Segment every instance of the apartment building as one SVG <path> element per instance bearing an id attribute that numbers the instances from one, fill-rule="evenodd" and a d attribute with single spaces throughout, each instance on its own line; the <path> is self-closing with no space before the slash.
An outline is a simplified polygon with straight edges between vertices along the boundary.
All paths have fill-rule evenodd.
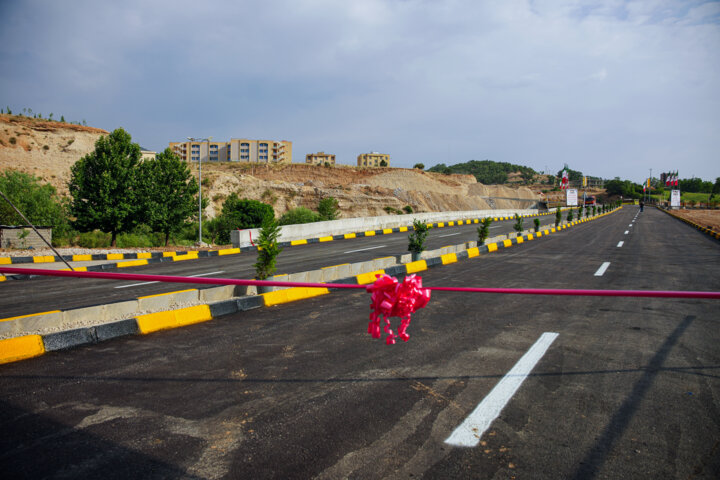
<path id="1" fill-rule="evenodd" d="M 186 161 L 236 162 L 257 163 L 292 163 L 292 142 L 286 141 L 238 139 L 232 139 L 228 142 L 219 142 L 210 140 L 177 142 L 170 142 L 169 147 L 182 159 Z"/>
<path id="2" fill-rule="evenodd" d="M 390 154 L 383 154 L 376 152 L 371 152 L 358 155 L 357 160 L 357 166 L 367 166 L 378 167 L 382 166 L 389 167 L 390 165 Z"/>
<path id="3" fill-rule="evenodd" d="M 323 152 L 317 152 L 319 153 L 306 154 L 305 162 L 308 164 L 325 165 L 325 164 L 334 165 L 336 164 L 336 155 Z"/>

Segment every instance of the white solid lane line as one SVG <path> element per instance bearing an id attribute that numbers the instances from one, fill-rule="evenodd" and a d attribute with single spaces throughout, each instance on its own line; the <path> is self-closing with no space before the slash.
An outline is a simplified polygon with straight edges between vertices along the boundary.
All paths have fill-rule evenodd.
<path id="1" fill-rule="evenodd" d="M 617 245 L 617 247 L 622 247 L 624 243 L 624 241 L 620 241 Z"/>
<path id="2" fill-rule="evenodd" d="M 458 232 L 456 233 L 455 233 L 443 235 L 438 236 L 438 238 L 451 236 L 458 235 L 462 232 Z"/>
<path id="3" fill-rule="evenodd" d="M 467 418 L 452 433 L 444 442 L 448 444 L 461 447 L 476 447 L 484 433 L 498 416 L 506 405 L 559 334 L 550 332 L 545 332 L 500 381 Z"/>
<path id="4" fill-rule="evenodd" d="M 113 287 L 116 288 L 126 288 L 136 286 L 149 285 L 147 284 L 160 283 L 157 281 L 153 281 L 149 282 L 145 282 L 127 285 Z M 191 277 L 200 277 L 218 274 L 224 273 L 224 271 L 215 271 L 217 272 L 213 272 L 207 273 L 188 276 Z"/>
<path id="5" fill-rule="evenodd" d="M 381 248 L 385 247 L 385 245 L 381 245 L 381 246 L 370 247 L 361 249 L 354 250 L 343 252 L 344 253 L 353 253 L 357 252 L 370 250 L 374 249 Z"/>
<path id="6" fill-rule="evenodd" d="M 602 276 L 608 268 L 610 266 L 610 262 L 604 262 L 600 267 L 595 273 L 594 276 Z"/>

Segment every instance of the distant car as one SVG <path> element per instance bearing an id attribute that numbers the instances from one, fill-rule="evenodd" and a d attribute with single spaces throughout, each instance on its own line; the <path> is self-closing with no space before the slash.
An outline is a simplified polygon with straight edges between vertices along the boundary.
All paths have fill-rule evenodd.
<path id="1" fill-rule="evenodd" d="M 585 198 L 584 206 L 593 206 L 597 205 L 596 198 L 593 196 L 589 196 Z"/>

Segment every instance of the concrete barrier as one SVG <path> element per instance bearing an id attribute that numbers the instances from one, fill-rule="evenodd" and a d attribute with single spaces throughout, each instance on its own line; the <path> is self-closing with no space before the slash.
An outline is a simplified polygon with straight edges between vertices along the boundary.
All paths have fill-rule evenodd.
<path id="1" fill-rule="evenodd" d="M 324 238 L 335 235 L 344 235 L 350 232 L 367 232 L 366 235 L 375 234 L 375 230 L 384 230 L 411 226 L 414 220 L 418 220 L 428 223 L 446 223 L 486 218 L 512 217 L 517 213 L 521 215 L 535 215 L 539 213 L 537 209 L 519 209 L 517 210 L 484 210 L 445 212 L 436 212 L 370 217 L 353 218 L 296 225 L 290 225 L 282 226 L 279 241 L 284 242 L 301 241 L 310 238 Z M 231 242 L 234 247 L 247 247 L 258 238 L 259 229 L 231 230 Z"/>

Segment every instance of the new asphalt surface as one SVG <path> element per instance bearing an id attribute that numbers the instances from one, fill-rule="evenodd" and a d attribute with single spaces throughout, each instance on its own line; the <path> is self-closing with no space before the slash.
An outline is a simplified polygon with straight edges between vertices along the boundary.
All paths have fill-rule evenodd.
<path id="1" fill-rule="evenodd" d="M 338 291 L 309 300 L 250 311 L 183 328 L 59 352 L 0 367 L 0 470 L 5 478 L 569 478 L 718 478 L 720 474 L 720 333 L 717 301 L 631 298 L 535 296 L 434 292 L 427 307 L 413 315 L 409 342 L 388 346 L 366 334 L 369 296 L 361 291 Z M 424 286 L 467 286 L 720 291 L 720 243 L 659 211 L 626 209 L 566 231 L 490 254 L 422 272 Z M 477 447 L 456 447 L 445 441 L 496 386 L 546 331 L 559 334 L 487 430 L 476 432 Z"/>
<path id="2" fill-rule="evenodd" d="M 8 281 L 0 284 L 0 318 L 5 318 L 57 310 L 63 310 L 134 299 L 138 297 L 193 288 L 208 288 L 203 285 L 136 282 L 87 279 L 46 278 L 35 277 L 30 280 Z M 339 264 L 361 262 L 380 257 L 407 254 L 408 233 L 389 234 L 287 247 L 280 254 L 277 262 L 278 274 L 301 272 Z M 146 266 L 125 268 L 114 270 L 124 273 L 134 273 L 185 276 L 201 275 L 205 277 L 214 277 L 252 279 L 255 275 L 254 264 L 257 260 L 257 253 L 245 252 L 240 254 L 202 258 L 178 262 L 154 263 Z M 430 250 L 477 240 L 477 224 L 431 229 L 426 247 Z M 512 233 L 514 221 L 495 221 L 490 228 L 490 236 Z M 554 215 L 539 216 L 542 225 L 554 224 Z M 532 218 L 524 218 L 525 229 L 533 227 Z M 24 264 L 36 268 L 44 268 L 43 264 Z"/>

